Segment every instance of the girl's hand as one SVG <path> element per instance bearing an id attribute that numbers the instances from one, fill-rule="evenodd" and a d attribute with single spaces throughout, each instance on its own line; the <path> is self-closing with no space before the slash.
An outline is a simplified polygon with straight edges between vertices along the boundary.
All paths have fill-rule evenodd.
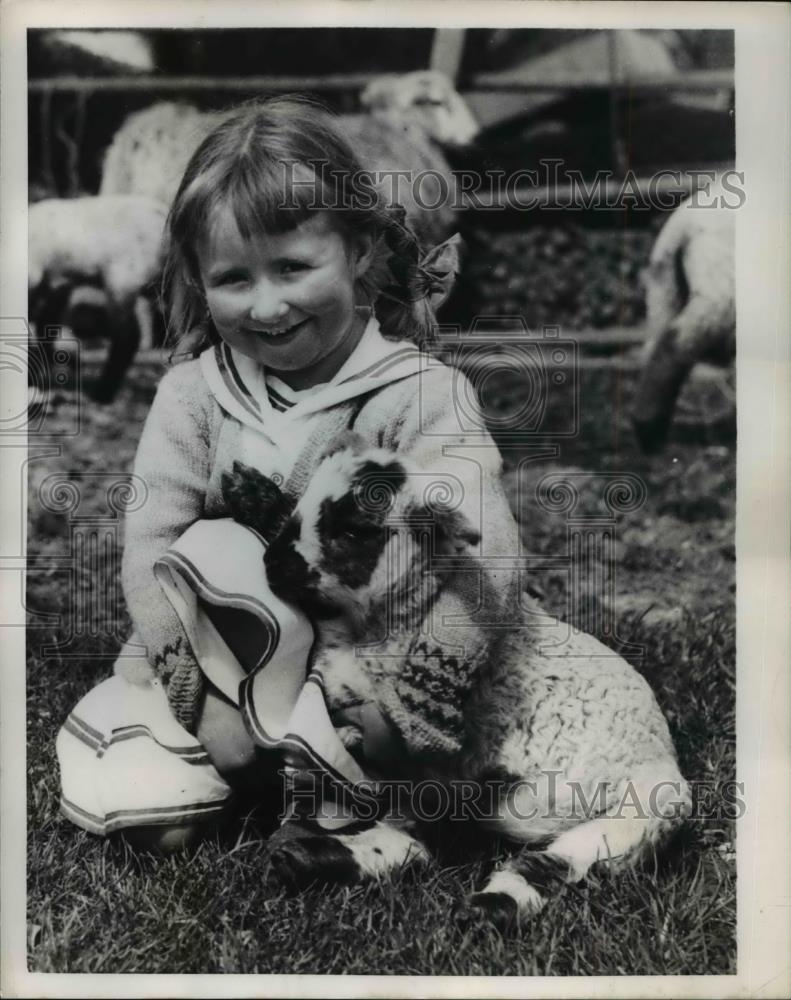
<path id="1" fill-rule="evenodd" d="M 374 702 L 370 701 L 345 707 L 333 712 L 332 719 L 337 729 L 345 729 L 343 743 L 350 749 L 361 756 L 365 762 L 370 762 L 378 771 L 389 772 L 395 770 L 402 756 L 395 735 L 395 731 Z M 355 729 L 360 733 L 358 739 L 352 739 Z"/>

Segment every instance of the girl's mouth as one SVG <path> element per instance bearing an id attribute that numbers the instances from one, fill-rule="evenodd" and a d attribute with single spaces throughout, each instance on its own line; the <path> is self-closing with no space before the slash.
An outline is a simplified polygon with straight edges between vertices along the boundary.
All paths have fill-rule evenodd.
<path id="1" fill-rule="evenodd" d="M 248 332 L 265 340 L 272 343 L 281 341 L 286 342 L 292 339 L 308 321 L 308 318 L 297 323 L 287 327 L 249 329 Z"/>

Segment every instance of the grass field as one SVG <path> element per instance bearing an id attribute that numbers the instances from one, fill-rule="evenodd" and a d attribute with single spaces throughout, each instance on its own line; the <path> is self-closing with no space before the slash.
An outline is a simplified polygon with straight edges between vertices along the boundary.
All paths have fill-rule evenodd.
<path id="1" fill-rule="evenodd" d="M 76 700 L 106 675 L 129 624 L 117 590 L 118 557 L 113 543 L 96 562 L 78 543 L 86 526 L 63 508 L 65 497 L 80 495 L 79 517 L 103 518 L 103 534 L 113 538 L 118 526 L 107 503 L 107 486 L 125 479 L 153 390 L 152 369 L 138 365 L 115 404 L 105 409 L 82 406 L 80 433 L 56 439 L 61 453 L 30 462 L 28 606 L 31 626 L 28 643 L 28 938 L 30 971 L 117 973 L 297 973 L 493 975 L 724 974 L 735 972 L 735 823 L 717 816 L 694 820 L 669 856 L 643 870 L 614 873 L 605 869 L 559 895 L 535 921 L 508 936 L 485 925 L 458 925 L 452 913 L 502 849 L 463 829 L 437 830 L 437 864 L 419 879 L 407 872 L 387 883 L 287 896 L 271 874 L 264 847 L 277 803 L 246 803 L 232 828 L 188 857 L 157 859 L 81 832 L 58 816 L 58 784 L 54 742 L 57 729 Z M 601 514 L 601 473 L 628 472 L 646 484 L 646 503 L 615 518 L 615 570 L 594 574 L 572 595 L 566 575 L 554 568 L 536 572 L 547 609 L 574 618 L 593 610 L 614 620 L 618 637 L 644 649 L 629 654 L 653 688 L 670 723 L 684 775 L 708 792 L 734 777 L 735 636 L 734 571 L 735 454 L 732 447 L 702 442 L 672 445 L 665 456 L 648 460 L 636 453 L 621 405 L 632 389 L 627 377 L 602 367 L 582 374 L 580 431 L 556 457 L 517 467 L 518 454 L 506 453 L 506 482 L 530 554 L 555 555 L 567 549 L 567 516 L 545 510 L 535 500 L 535 483 L 550 472 L 572 471 L 579 494 L 578 513 Z M 53 434 L 71 427 L 78 407 L 74 393 L 54 395 L 42 430 Z M 489 387 L 489 406 L 506 406 L 515 387 Z M 83 631 L 68 642 L 71 608 L 90 609 L 92 617 L 77 616 Z M 599 579 L 611 580 L 611 600 L 602 592 Z M 52 474 L 72 485 L 58 493 Z"/>

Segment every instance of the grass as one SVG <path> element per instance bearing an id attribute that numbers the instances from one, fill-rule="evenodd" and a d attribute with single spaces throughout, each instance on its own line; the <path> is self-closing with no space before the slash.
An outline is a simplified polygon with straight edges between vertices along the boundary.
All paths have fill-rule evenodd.
<path id="1" fill-rule="evenodd" d="M 274 822 L 275 803 L 247 803 L 227 832 L 201 845 L 195 854 L 166 859 L 134 854 L 120 842 L 100 840 L 74 828 L 59 816 L 54 735 L 74 702 L 110 671 L 113 655 L 129 625 L 122 601 L 104 600 L 117 584 L 118 562 L 114 549 L 105 563 L 78 556 L 71 574 L 56 568 L 53 559 L 69 555 L 72 525 L 65 513 L 46 509 L 39 496 L 47 477 L 57 472 L 81 491 L 80 513 L 107 513 L 106 486 L 127 474 L 153 389 L 152 371 L 139 365 L 112 408 L 83 407 L 80 435 L 60 439 L 62 453 L 30 464 L 29 547 L 36 566 L 29 575 L 28 710 L 28 938 L 30 971 L 116 973 L 307 973 L 453 975 L 729 974 L 735 972 L 735 823 L 723 817 L 695 819 L 669 855 L 639 870 L 595 870 L 586 882 L 562 891 L 538 918 L 510 936 L 484 925 L 456 923 L 453 910 L 480 881 L 501 849 L 460 830 L 437 831 L 437 860 L 423 877 L 402 873 L 380 884 L 286 895 L 270 872 L 264 841 Z M 584 421 L 578 438 L 563 446 L 559 458 L 522 467 L 509 458 L 504 479 L 530 552 L 543 555 L 565 550 L 567 526 L 564 515 L 548 512 L 535 502 L 535 483 L 545 474 L 563 469 L 633 472 L 646 483 L 647 501 L 637 511 L 618 516 L 612 613 L 620 636 L 632 643 L 630 657 L 652 686 L 670 724 L 684 774 L 706 794 L 734 776 L 735 639 L 733 531 L 735 467 L 733 451 L 699 444 L 674 446 L 664 458 L 646 460 L 635 452 L 619 411 L 613 412 L 611 373 L 589 372 L 582 387 Z M 555 569 L 536 573 L 548 609 L 570 617 L 604 597 L 598 592 L 571 595 L 565 576 Z M 69 636 L 69 609 L 73 593 L 101 609 L 94 630 Z M 45 429 L 67 426 L 78 404 L 73 393 L 53 397 Z M 600 508 L 598 482 L 580 479 L 580 508 L 591 514 Z M 62 614 L 58 625 L 40 618 L 43 612 Z"/>

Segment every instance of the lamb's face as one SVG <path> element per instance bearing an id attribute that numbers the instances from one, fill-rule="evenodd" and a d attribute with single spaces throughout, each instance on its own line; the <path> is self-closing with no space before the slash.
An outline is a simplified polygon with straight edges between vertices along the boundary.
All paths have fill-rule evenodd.
<path id="1" fill-rule="evenodd" d="M 407 478 L 404 466 L 387 453 L 375 452 L 356 454 L 349 451 L 340 451 L 326 458 L 316 470 L 306 491 L 266 553 L 265 563 L 272 589 L 284 599 L 300 603 L 320 617 L 349 612 L 355 616 L 365 612 L 375 594 L 382 591 L 386 566 L 399 541 L 396 510 L 405 513 L 407 496 L 404 490 Z"/>
<path id="2" fill-rule="evenodd" d="M 361 96 L 361 103 L 372 112 L 394 112 L 418 122 L 425 132 L 441 145 L 466 145 L 474 139 L 479 129 L 469 109 L 446 75 L 438 71 L 425 70 L 399 75 L 388 75 L 372 80 Z"/>
<path id="3" fill-rule="evenodd" d="M 304 494 L 267 551 L 264 561 L 272 590 L 284 600 L 300 604 L 318 619 L 342 615 L 357 623 L 380 605 L 384 614 L 388 601 L 396 601 L 419 585 L 430 554 L 431 531 L 445 540 L 450 521 L 461 529 L 462 520 L 450 513 L 438 521 L 424 505 L 416 478 L 401 459 L 384 450 L 372 449 L 360 451 L 342 450 L 323 459 Z M 479 536 L 464 523 L 464 529 L 459 531 L 461 545 L 476 544 Z"/>

